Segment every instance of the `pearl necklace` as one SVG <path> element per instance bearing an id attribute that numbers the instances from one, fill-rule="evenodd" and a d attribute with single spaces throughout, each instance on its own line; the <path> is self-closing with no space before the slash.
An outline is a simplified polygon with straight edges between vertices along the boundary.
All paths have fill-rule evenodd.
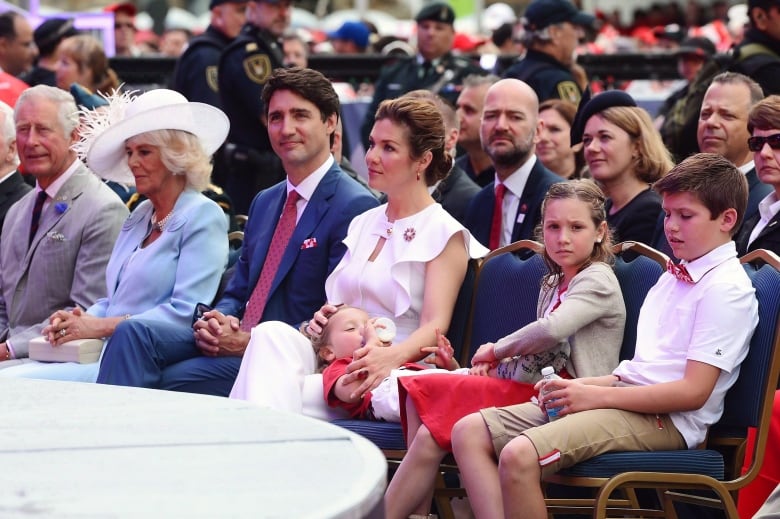
<path id="1" fill-rule="evenodd" d="M 170 219 L 173 215 L 175 211 L 170 211 L 163 219 L 158 222 L 156 218 L 156 212 L 152 214 L 151 219 L 151 223 L 154 228 L 160 232 L 162 232 Z"/>

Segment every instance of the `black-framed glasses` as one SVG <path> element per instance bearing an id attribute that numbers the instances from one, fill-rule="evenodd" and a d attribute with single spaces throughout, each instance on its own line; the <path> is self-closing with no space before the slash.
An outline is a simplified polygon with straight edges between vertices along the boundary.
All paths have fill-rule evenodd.
<path id="1" fill-rule="evenodd" d="M 748 138 L 748 146 L 750 151 L 757 152 L 761 151 L 765 143 L 769 144 L 770 148 L 774 150 L 780 150 L 780 132 L 766 137 L 760 136 L 756 136 Z"/>
<path id="2" fill-rule="evenodd" d="M 135 29 L 135 27 L 133 23 L 129 22 L 117 22 L 114 24 L 114 28 L 117 29 L 124 28 Z"/>

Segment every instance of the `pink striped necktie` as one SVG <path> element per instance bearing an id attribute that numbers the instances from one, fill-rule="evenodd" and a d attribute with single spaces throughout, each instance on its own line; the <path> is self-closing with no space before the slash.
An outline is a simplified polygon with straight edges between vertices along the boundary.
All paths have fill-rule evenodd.
<path id="1" fill-rule="evenodd" d="M 295 228 L 297 217 L 297 209 L 296 204 L 301 196 L 293 189 L 289 193 L 280 218 L 273 235 L 260 275 L 257 283 L 248 301 L 240 328 L 244 331 L 248 331 L 258 323 L 262 317 L 273 282 L 285 251 Z"/>

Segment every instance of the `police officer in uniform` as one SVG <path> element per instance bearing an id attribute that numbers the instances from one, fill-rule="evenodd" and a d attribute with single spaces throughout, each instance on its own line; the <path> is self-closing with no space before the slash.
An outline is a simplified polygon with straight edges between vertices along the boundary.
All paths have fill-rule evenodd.
<path id="1" fill-rule="evenodd" d="M 224 49 L 238 36 L 245 21 L 246 1 L 220 0 L 211 0 L 209 7 L 211 14 L 210 24 L 202 34 L 192 39 L 184 52 L 177 61 L 172 82 L 171 88 L 181 93 L 191 102 L 199 102 L 222 108 L 218 90 L 217 74 L 219 59 Z M 222 147 L 214 156 L 214 167 L 211 180 L 218 186 L 224 186 L 227 174 Z"/>
<path id="2" fill-rule="evenodd" d="M 583 95 L 583 91 L 572 73 L 574 62 L 574 52 L 579 41 L 583 35 L 583 27 L 591 26 L 595 21 L 594 16 L 578 10 L 569 0 L 534 0 L 528 5 L 523 18 L 525 32 L 523 37 L 527 50 L 525 56 L 506 71 L 503 77 L 519 79 L 528 84 L 536 93 L 540 102 L 553 98 L 563 99 L 578 105 Z"/>
<path id="3" fill-rule="evenodd" d="M 251 202 L 257 192 L 282 180 L 284 176 L 281 164 L 271 147 L 264 119 L 265 110 L 261 97 L 262 90 L 273 69 L 282 67 L 284 59 L 279 39 L 290 24 L 291 0 L 253 0 L 248 2 L 246 12 L 247 22 L 239 35 L 225 50 L 220 58 L 218 72 L 218 88 L 223 110 L 230 119 L 230 129 L 224 152 L 228 172 L 225 188 L 239 214 L 247 214 Z"/>
<path id="4" fill-rule="evenodd" d="M 199 102 L 222 108 L 218 92 L 217 71 L 220 57 L 224 49 L 238 36 L 245 21 L 246 1 L 220 0 L 211 0 L 209 7 L 211 14 L 210 24 L 202 34 L 190 40 L 189 45 L 177 61 L 172 82 L 171 88 L 181 93 L 191 102 Z"/>
<path id="5" fill-rule="evenodd" d="M 415 18 L 417 23 L 418 55 L 403 60 L 390 67 L 386 68 L 377 81 L 374 96 L 361 129 L 363 143 L 367 146 L 368 138 L 374 122 L 374 114 L 382 100 L 395 98 L 414 90 L 423 89 L 439 95 L 454 106 L 459 93 L 463 79 L 470 74 L 485 74 L 486 72 L 466 58 L 452 55 L 451 51 L 454 39 L 454 11 L 448 4 L 438 2 L 423 7 Z"/>

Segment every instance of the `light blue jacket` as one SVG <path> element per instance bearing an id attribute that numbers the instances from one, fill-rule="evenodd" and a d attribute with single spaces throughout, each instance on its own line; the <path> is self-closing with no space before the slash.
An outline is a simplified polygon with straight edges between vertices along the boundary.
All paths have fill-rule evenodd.
<path id="1" fill-rule="evenodd" d="M 159 238 L 142 249 L 140 245 L 147 233 L 153 207 L 148 200 L 141 203 L 126 221 L 118 237 L 106 270 L 107 297 L 98 300 L 86 311 L 90 314 L 101 317 L 114 317 L 129 314 L 134 318 L 160 320 L 189 327 L 196 302 L 210 303 L 216 294 L 227 260 L 228 249 L 227 230 L 224 213 L 218 205 L 194 190 L 186 190 L 179 197 L 174 208 L 174 213 Z"/>
<path id="2" fill-rule="evenodd" d="M 153 208 L 148 200 L 139 205 L 123 224 L 106 269 L 107 298 L 98 299 L 86 312 L 99 317 L 115 317 L 129 314 L 133 318 L 155 319 L 190 326 L 195 305 L 199 302 L 212 302 L 228 259 L 227 227 L 223 211 L 217 204 L 194 190 L 185 190 L 176 201 L 173 215 L 158 238 L 144 248 L 139 247 L 148 232 Z M 100 364 L 55 363 L 32 362 L 0 371 L 0 376 L 95 382 Z"/>

